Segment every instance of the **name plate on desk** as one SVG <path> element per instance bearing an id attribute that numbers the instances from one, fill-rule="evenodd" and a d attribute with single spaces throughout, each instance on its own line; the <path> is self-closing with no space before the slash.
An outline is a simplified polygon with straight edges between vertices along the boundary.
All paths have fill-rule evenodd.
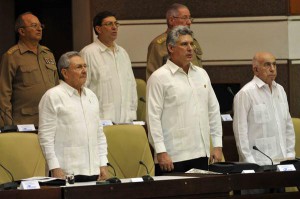
<path id="1" fill-rule="evenodd" d="M 102 127 L 103 126 L 109 126 L 113 125 L 112 121 L 110 120 L 101 120 Z"/>
<path id="2" fill-rule="evenodd" d="M 277 171 L 296 171 L 296 170 L 293 164 L 288 164 L 284 165 L 277 165 Z"/>
<path id="3" fill-rule="evenodd" d="M 37 180 L 30 180 L 32 181 L 28 180 L 30 181 L 22 181 L 20 187 L 21 190 L 27 190 L 36 189 L 40 189 L 40 186 Z"/>
<path id="4" fill-rule="evenodd" d="M 140 126 L 145 125 L 145 122 L 143 121 L 133 121 L 133 125 L 142 125 Z"/>
<path id="5" fill-rule="evenodd" d="M 232 121 L 233 120 L 230 114 L 222 114 L 221 117 L 222 121 Z"/>
<path id="6" fill-rule="evenodd" d="M 245 174 L 250 173 L 255 173 L 255 171 L 253 170 L 243 170 L 241 173 Z"/>
<path id="7" fill-rule="evenodd" d="M 36 131 L 35 126 L 32 124 L 24 124 L 22 125 L 17 125 L 18 131 L 21 132 Z"/>
<path id="8" fill-rule="evenodd" d="M 136 177 L 138 178 L 131 178 L 130 181 L 133 182 L 143 182 L 143 179 L 140 177 Z"/>

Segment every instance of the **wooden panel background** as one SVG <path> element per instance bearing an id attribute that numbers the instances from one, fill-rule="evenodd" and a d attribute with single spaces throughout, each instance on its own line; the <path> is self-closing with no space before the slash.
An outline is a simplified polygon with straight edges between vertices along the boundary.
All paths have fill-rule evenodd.
<path id="1" fill-rule="evenodd" d="M 290 0 L 290 14 L 293 15 L 300 15 L 300 1 L 298 0 Z"/>
<path id="2" fill-rule="evenodd" d="M 175 2 L 184 4 L 189 7 L 193 17 L 199 18 L 214 17 L 229 17 L 252 16 L 279 16 L 288 15 L 289 9 L 289 5 L 288 0 L 151 0 L 153 1 L 145 0 L 138 0 L 133 2 L 132 0 L 91 0 L 91 15 L 95 16 L 98 11 L 108 10 L 114 12 L 120 20 L 131 19 L 156 19 L 165 18 L 165 12 L 168 6 Z"/>

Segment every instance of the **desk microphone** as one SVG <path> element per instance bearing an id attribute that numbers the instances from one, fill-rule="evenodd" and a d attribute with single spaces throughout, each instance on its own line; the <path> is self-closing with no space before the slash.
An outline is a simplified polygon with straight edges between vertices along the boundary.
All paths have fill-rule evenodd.
<path id="1" fill-rule="evenodd" d="M 14 124 L 13 118 L 8 114 L 0 108 L 0 112 L 4 113 L 5 117 L 5 118 L 9 118 L 12 122 L 12 125 L 5 125 L 5 124 L 4 122 L 4 126 L 5 127 L 1 128 L 1 132 L 16 132 L 17 130 L 17 126 L 15 125 Z M 5 121 L 4 118 L 3 121 Z"/>
<path id="2" fill-rule="evenodd" d="M 271 163 L 271 165 L 275 165 L 273 164 L 273 160 L 267 155 L 260 150 L 254 145 L 253 148 L 254 150 L 258 151 L 269 159 L 270 159 Z"/>
<path id="3" fill-rule="evenodd" d="M 1 167 L 9 174 L 11 178 L 11 182 L 4 183 L 0 185 L 0 190 L 6 190 L 13 189 L 17 189 L 18 185 L 15 181 L 14 183 L 14 178 L 11 172 L 0 163 L 0 167 Z"/>
<path id="4" fill-rule="evenodd" d="M 228 86 L 227 89 L 227 90 L 234 98 L 235 95 L 230 86 Z"/>
<path id="5" fill-rule="evenodd" d="M 142 102 L 146 103 L 146 100 L 142 97 L 141 97 L 138 99 Z"/>
<path id="6" fill-rule="evenodd" d="M 147 182 L 148 181 L 154 181 L 154 179 L 150 176 L 149 171 L 147 167 L 144 163 L 143 161 L 139 161 L 139 164 L 144 166 L 146 169 L 147 174 L 143 176 L 142 177 L 143 181 Z"/>
<path id="7" fill-rule="evenodd" d="M 116 172 L 113 166 L 109 163 L 107 163 L 107 166 L 111 167 L 113 169 L 114 173 L 114 177 L 112 177 L 106 180 L 108 182 L 113 184 L 117 183 L 121 183 L 121 180 L 120 179 L 116 177 Z"/>

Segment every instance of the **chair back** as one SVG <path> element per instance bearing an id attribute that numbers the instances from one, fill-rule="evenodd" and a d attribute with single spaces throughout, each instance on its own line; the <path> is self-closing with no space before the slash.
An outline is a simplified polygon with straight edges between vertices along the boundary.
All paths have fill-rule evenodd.
<path id="1" fill-rule="evenodd" d="M 146 96 L 146 82 L 142 79 L 136 79 L 137 91 L 138 99 L 137 116 L 137 120 L 140 121 L 146 121 L 146 102 L 145 104 Z"/>
<path id="2" fill-rule="evenodd" d="M 147 167 L 151 176 L 155 175 L 154 174 L 154 165 L 153 158 L 151 153 L 149 143 L 146 134 L 145 130 L 142 126 L 136 125 L 115 125 L 111 126 L 104 126 L 104 132 L 106 136 L 108 147 L 108 160 L 113 167 L 115 168 L 116 172 L 116 176 L 119 178 L 127 178 L 140 177 L 147 174 L 145 167 L 139 164 L 139 161 L 143 161 Z M 113 170 L 109 167 L 109 172 L 111 176 L 114 176 Z"/>
<path id="3" fill-rule="evenodd" d="M 300 157 L 300 118 L 292 118 L 293 123 L 295 132 L 295 149 L 296 157 Z"/>
<path id="4" fill-rule="evenodd" d="M 15 181 L 18 180 L 35 176 L 46 176 L 46 164 L 39 142 L 37 134 L 33 133 L 0 133 L 0 164 L 2 165 L 12 174 Z M 0 184 L 12 181 L 11 177 L 7 171 L 0 167 Z"/>

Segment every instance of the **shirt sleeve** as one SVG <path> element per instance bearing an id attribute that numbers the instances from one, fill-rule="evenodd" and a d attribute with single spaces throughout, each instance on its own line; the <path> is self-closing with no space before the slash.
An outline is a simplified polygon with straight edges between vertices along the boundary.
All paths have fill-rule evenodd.
<path id="1" fill-rule="evenodd" d="M 137 116 L 137 111 L 138 101 L 137 92 L 136 81 L 133 72 L 130 59 L 128 54 L 126 52 L 130 65 L 130 67 L 128 69 L 128 75 L 130 78 L 130 83 L 129 81 L 131 94 L 130 104 L 130 110 L 129 117 L 130 117 L 128 121 L 131 121 L 136 120 Z"/>
<path id="2" fill-rule="evenodd" d="M 164 143 L 164 139 L 161 121 L 161 117 L 163 109 L 163 104 L 164 98 L 163 91 L 163 87 L 160 83 L 158 78 L 156 76 L 152 76 L 149 80 L 147 84 L 147 93 L 146 98 L 147 112 L 148 128 L 149 140 L 150 144 L 154 147 L 156 153 L 159 153 L 166 152 L 166 148 Z"/>
<path id="3" fill-rule="evenodd" d="M 237 146 L 240 156 L 242 156 L 246 163 L 247 162 L 252 163 L 256 163 L 256 162 L 253 156 L 249 147 L 248 132 L 248 123 L 247 119 L 250 108 L 251 102 L 250 104 L 250 99 L 246 93 L 242 91 L 240 91 L 234 98 L 234 112 L 233 129 Z"/>
<path id="4" fill-rule="evenodd" d="M 1 112 L 1 117 L 5 125 L 10 125 L 13 123 L 11 97 L 12 99 L 12 83 L 16 72 L 13 66 L 15 65 L 13 59 L 10 59 L 8 55 L 6 54 L 5 53 L 2 57 L 0 67 L 0 107 L 5 113 Z"/>
<path id="5" fill-rule="evenodd" d="M 103 166 L 107 166 L 108 161 L 107 156 L 108 152 L 107 151 L 107 144 L 106 137 L 103 131 L 103 127 L 100 121 L 99 124 L 99 131 L 97 135 L 99 136 L 97 137 L 98 141 L 99 154 L 100 160 L 100 167 Z"/>
<path id="6" fill-rule="evenodd" d="M 284 90 L 282 88 L 282 91 L 284 98 L 286 106 L 285 108 L 287 116 L 286 127 L 286 147 L 287 158 L 295 158 L 295 132 L 294 127 L 293 125 L 291 116 L 289 112 L 289 108 L 286 94 Z"/>
<path id="7" fill-rule="evenodd" d="M 57 114 L 53 104 L 54 104 L 53 100 L 51 100 L 51 95 L 48 91 L 42 98 L 39 104 L 39 134 L 38 132 L 39 140 L 40 144 L 46 160 L 48 165 L 50 171 L 51 170 L 56 168 L 60 168 L 60 165 L 55 153 L 54 146 L 55 136 L 56 132 Z"/>

